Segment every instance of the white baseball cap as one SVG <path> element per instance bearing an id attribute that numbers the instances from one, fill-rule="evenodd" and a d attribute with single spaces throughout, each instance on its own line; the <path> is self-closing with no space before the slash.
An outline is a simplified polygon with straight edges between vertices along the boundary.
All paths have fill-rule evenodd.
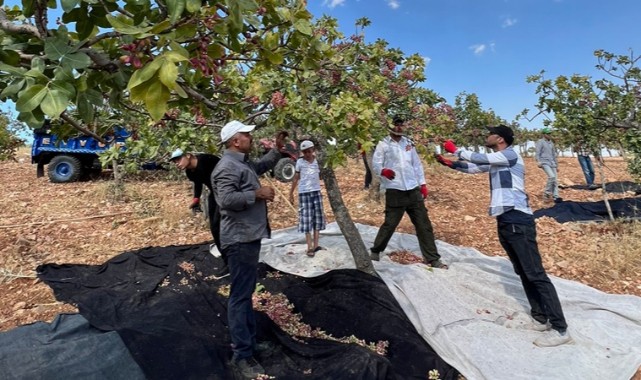
<path id="1" fill-rule="evenodd" d="M 254 131 L 255 125 L 246 125 L 239 121 L 234 120 L 227 123 L 221 130 L 221 143 L 225 143 L 237 133 L 242 132 L 249 132 Z"/>
<path id="2" fill-rule="evenodd" d="M 184 154 L 184 152 L 179 148 L 178 148 L 174 150 L 171 155 L 169 161 L 173 161 L 178 158 L 182 157 Z"/>
<path id="3" fill-rule="evenodd" d="M 300 148 L 301 151 L 311 148 L 315 147 L 314 146 L 313 142 L 309 140 L 305 140 L 301 143 Z"/>

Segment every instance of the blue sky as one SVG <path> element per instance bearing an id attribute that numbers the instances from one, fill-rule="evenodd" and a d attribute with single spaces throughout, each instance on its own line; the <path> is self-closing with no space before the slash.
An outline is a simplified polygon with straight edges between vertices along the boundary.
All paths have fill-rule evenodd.
<path id="1" fill-rule="evenodd" d="M 456 95 L 463 91 L 477 94 L 484 108 L 491 108 L 501 117 L 510 121 L 524 108 L 533 109 L 536 102 L 535 85 L 526 83 L 526 77 L 545 69 L 547 78 L 576 74 L 604 77 L 594 68 L 597 62 L 592 53 L 600 48 L 616 54 L 628 54 L 631 48 L 637 56 L 641 53 L 641 1 L 637 0 L 370 0 L 308 0 L 308 10 L 317 17 L 326 14 L 337 19 L 341 29 L 347 36 L 355 33 L 354 21 L 365 16 L 373 23 L 365 31 L 366 41 L 373 41 L 378 38 L 388 41 L 391 47 L 399 48 L 407 55 L 417 53 L 429 61 L 426 71 L 427 81 L 422 85 L 434 90 L 453 104 Z M 537 119 L 530 123 L 521 119 L 522 126 L 538 128 L 542 120 Z"/>

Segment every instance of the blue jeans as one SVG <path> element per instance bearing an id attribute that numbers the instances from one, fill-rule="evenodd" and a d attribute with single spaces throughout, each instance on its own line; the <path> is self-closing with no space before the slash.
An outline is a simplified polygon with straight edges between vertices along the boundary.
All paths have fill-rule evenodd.
<path id="1" fill-rule="evenodd" d="M 544 164 L 543 163 L 542 168 L 548 177 L 545 187 L 544 191 L 544 195 L 551 195 L 555 199 L 559 197 L 558 189 L 557 168 Z"/>
<path id="2" fill-rule="evenodd" d="M 594 184 L 595 174 L 593 165 L 590 156 L 578 155 L 578 160 L 585 177 L 587 186 L 590 186 Z"/>
<path id="3" fill-rule="evenodd" d="M 258 262 L 261 245 L 261 239 L 247 243 L 235 243 L 222 249 L 227 258 L 231 279 L 231 286 L 228 304 L 228 323 L 231 337 L 233 354 L 232 360 L 236 361 L 254 356 L 253 351 L 256 341 L 256 325 L 252 302 L 252 295 L 256 287 Z"/>
<path id="4" fill-rule="evenodd" d="M 499 241 L 508 255 L 516 273 L 520 278 L 527 298 L 531 307 L 531 314 L 534 319 L 542 323 L 549 321 L 555 330 L 562 332 L 568 328 L 557 293 L 554 286 L 547 275 L 543 266 L 536 239 L 536 228 L 534 224 L 528 225 L 505 223 L 498 223 L 498 229 Z"/>

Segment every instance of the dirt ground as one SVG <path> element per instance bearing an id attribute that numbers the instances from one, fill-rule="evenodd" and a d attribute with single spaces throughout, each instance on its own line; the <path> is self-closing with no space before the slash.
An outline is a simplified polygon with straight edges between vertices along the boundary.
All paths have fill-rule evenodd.
<path id="1" fill-rule="evenodd" d="M 29 150 L 20 151 L 17 162 L 0 162 L 0 173 L 0 332 L 35 321 L 50 321 L 60 312 L 76 312 L 75 307 L 57 302 L 49 288 L 35 278 L 35 268 L 42 263 L 70 263 L 99 264 L 122 252 L 147 247 L 201 243 L 210 240 L 208 228 L 200 215 L 193 216 L 188 209 L 191 198 L 191 183 L 185 180 L 160 179 L 156 176 L 128 181 L 122 195 L 123 201 L 114 201 L 112 182 L 104 175 L 101 179 L 67 184 L 53 184 L 45 177 L 36 179 L 36 167 L 30 163 Z M 610 293 L 641 295 L 641 267 L 607 265 L 617 256 L 631 253 L 616 251 L 627 242 L 620 226 L 608 227 L 601 224 L 560 224 L 549 218 L 537 220 L 539 245 L 548 273 L 580 282 Z M 504 255 L 496 236 L 494 219 L 487 216 L 489 196 L 487 175 L 467 175 L 450 170 L 435 163 L 424 165 L 430 191 L 427 204 L 437 239 L 456 245 L 473 247 L 488 255 Z M 383 220 L 383 204 L 369 200 L 367 191 L 363 190 L 364 169 L 360 160 L 354 159 L 336 171 L 344 199 L 355 222 L 379 226 Z M 547 207 L 540 196 L 546 177 L 531 158 L 526 158 L 527 186 L 533 209 Z M 270 219 L 273 230 L 295 225 L 297 217 L 291 205 L 280 194 L 270 206 Z M 560 183 L 568 185 L 583 183 L 583 177 L 576 158 L 560 158 Z M 605 174 L 608 182 L 630 180 L 621 158 L 606 158 Z M 561 196 L 567 201 L 598 201 L 601 197 L 600 191 L 561 189 Z M 401 223 L 399 231 L 413 233 L 413 228 L 406 216 Z M 276 183 L 278 193 L 288 194 L 290 184 Z M 325 206 L 329 221 L 334 219 L 327 200 Z M 611 194 L 611 198 L 625 197 L 631 194 Z"/>

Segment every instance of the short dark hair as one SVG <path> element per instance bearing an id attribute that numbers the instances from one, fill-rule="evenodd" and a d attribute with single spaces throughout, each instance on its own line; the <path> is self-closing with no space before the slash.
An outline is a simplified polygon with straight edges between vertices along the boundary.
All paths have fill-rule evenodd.
<path id="1" fill-rule="evenodd" d="M 512 145 L 512 144 L 514 140 L 514 135 L 512 130 L 510 127 L 500 124 L 502 125 L 494 126 L 487 126 L 486 128 L 491 134 L 495 134 L 503 138 L 508 145 Z"/>
<path id="2" fill-rule="evenodd" d="M 396 126 L 403 125 L 405 121 L 404 118 L 398 115 L 395 115 L 393 118 L 393 122 L 392 122 L 394 126 Z"/>

